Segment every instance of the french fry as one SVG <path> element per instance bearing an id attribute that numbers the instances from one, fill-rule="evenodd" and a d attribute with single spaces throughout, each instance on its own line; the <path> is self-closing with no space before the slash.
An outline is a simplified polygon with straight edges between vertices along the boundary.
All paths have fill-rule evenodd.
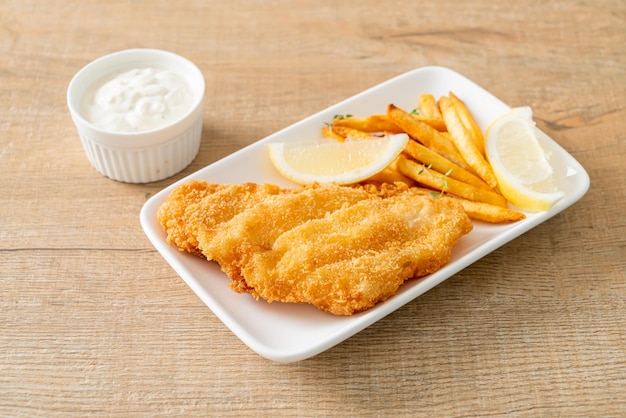
<path id="1" fill-rule="evenodd" d="M 362 187 L 375 187 L 382 196 L 392 195 L 402 189 L 424 194 L 444 195 L 459 201 L 471 220 L 495 224 L 515 222 L 527 217 L 523 212 L 509 208 L 507 200 L 496 190 L 497 183 L 491 167 L 485 158 L 484 149 L 484 137 L 473 116 L 463 101 L 452 92 L 447 96 L 441 96 L 437 102 L 431 93 L 419 95 L 417 112 L 409 113 L 393 104 L 388 104 L 386 114 L 375 114 L 363 117 L 348 116 L 335 118 L 332 123 L 322 128 L 323 137 L 344 141 L 347 137 L 366 139 L 386 134 L 405 133 L 411 137 L 402 155 L 382 171 L 360 183 Z"/>
<path id="2" fill-rule="evenodd" d="M 323 127 L 322 128 L 322 134 L 324 138 L 332 139 L 337 141 L 340 142 L 344 142 L 346 138 L 342 136 L 337 134 L 331 127 L 325 126 Z"/>
<path id="3" fill-rule="evenodd" d="M 423 144 L 427 147 L 438 153 L 459 166 L 467 169 L 468 165 L 450 140 L 441 134 L 434 128 L 418 120 L 402 109 L 390 103 L 387 108 L 387 114 L 390 120 L 394 123 L 410 136 Z"/>
<path id="4" fill-rule="evenodd" d="M 347 137 L 366 139 L 373 138 L 373 134 L 369 132 L 350 127 L 342 126 L 336 126 L 332 125 L 329 129 L 330 129 L 336 134 L 344 138 L 349 138 Z"/>
<path id="5" fill-rule="evenodd" d="M 472 220 L 495 224 L 515 222 L 523 219 L 527 216 L 524 213 L 505 207 L 498 206 L 482 202 L 472 201 L 455 196 L 447 195 L 449 198 L 457 200 L 462 206 L 464 210 Z M 431 189 L 417 186 L 410 187 L 411 193 L 422 195 L 437 195 L 439 194 Z M 393 189 L 392 196 L 398 193 L 397 189 Z M 387 191 L 383 189 L 383 194 Z M 384 197 L 390 197 L 388 195 Z"/>
<path id="6" fill-rule="evenodd" d="M 439 109 L 437 102 L 432 94 L 420 94 L 418 101 L 418 106 L 419 114 L 422 116 L 433 119 L 438 119 L 443 120 L 442 115 Z"/>
<path id="7" fill-rule="evenodd" d="M 400 173 L 434 190 L 452 194 L 470 200 L 483 202 L 502 207 L 507 207 L 507 202 L 505 198 L 497 193 L 470 185 L 448 177 L 444 174 L 438 172 L 400 155 L 397 160 L 397 168 Z"/>
<path id="8" fill-rule="evenodd" d="M 523 213 L 507 207 L 503 207 L 481 202 L 458 198 L 467 214 L 471 219 L 495 224 L 515 222 L 524 219 L 527 216 Z"/>
<path id="9" fill-rule="evenodd" d="M 452 139 L 450 133 L 446 131 L 447 132 L 440 132 L 440 135 L 444 137 L 449 141 L 452 142 Z"/>
<path id="10" fill-rule="evenodd" d="M 485 140 L 483 134 L 471 113 L 463 101 L 462 101 L 452 92 L 450 92 L 449 97 L 457 111 L 457 113 L 461 121 L 468 131 L 473 139 L 482 155 L 485 155 Z"/>
<path id="11" fill-rule="evenodd" d="M 385 183 L 394 184 L 400 182 L 405 184 L 410 187 L 415 186 L 416 182 L 412 179 L 403 175 L 399 172 L 394 169 L 392 164 L 392 166 L 386 168 L 382 171 L 369 178 L 362 182 L 363 184 L 372 183 L 381 184 Z"/>
<path id="12" fill-rule="evenodd" d="M 443 133 L 447 131 L 447 127 L 444 120 L 440 119 L 423 116 L 421 114 L 419 115 L 411 115 L 414 117 L 419 121 L 420 121 L 429 125 L 438 131 Z"/>
<path id="13" fill-rule="evenodd" d="M 449 173 L 449 177 L 471 185 L 491 191 L 494 191 L 481 179 L 472 173 L 466 170 L 442 156 L 414 140 L 410 140 L 404 151 L 415 160 L 441 173 Z"/>
<path id="14" fill-rule="evenodd" d="M 419 113 L 415 116 L 421 121 L 428 124 L 441 132 L 448 131 L 438 106 L 437 102 L 432 94 L 420 94 L 418 101 L 418 108 Z"/>
<path id="15" fill-rule="evenodd" d="M 361 131 L 373 133 L 374 132 L 402 133 L 401 129 L 388 118 L 387 115 L 375 114 L 364 117 L 357 117 L 353 116 L 334 119 L 332 126 L 339 126 L 357 129 Z"/>
<path id="16" fill-rule="evenodd" d="M 458 114 L 449 97 L 443 95 L 439 100 L 439 106 L 453 142 L 465 161 L 489 186 L 495 189 L 497 186 L 497 182 L 495 176 L 491 167 L 462 123 Z"/>

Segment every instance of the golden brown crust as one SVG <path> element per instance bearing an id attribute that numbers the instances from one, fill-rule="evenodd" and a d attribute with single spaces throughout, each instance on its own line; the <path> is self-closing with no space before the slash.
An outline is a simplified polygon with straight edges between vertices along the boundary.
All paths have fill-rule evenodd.
<path id="1" fill-rule="evenodd" d="M 458 240 L 472 229 L 472 224 L 459 202 L 451 198 L 435 198 L 402 185 L 389 185 L 348 187 L 331 184 L 294 189 L 280 189 L 274 186 L 244 185 L 207 185 L 191 184 L 173 192 L 159 212 L 159 220 L 168 234 L 168 240 L 185 250 L 217 262 L 232 281 L 231 286 L 235 291 L 248 293 L 271 302 L 276 301 L 311 304 L 334 315 L 348 315 L 368 309 L 392 296 L 406 280 L 435 272 L 450 261 L 452 249 Z"/>

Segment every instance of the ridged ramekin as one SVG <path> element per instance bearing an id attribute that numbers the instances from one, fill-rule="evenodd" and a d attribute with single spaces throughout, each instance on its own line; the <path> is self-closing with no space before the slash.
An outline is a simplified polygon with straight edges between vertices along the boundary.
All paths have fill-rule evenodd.
<path id="1" fill-rule="evenodd" d="M 184 58 L 171 52 L 153 49 L 129 49 L 101 57 L 83 67 L 70 81 L 67 91 L 67 101 L 70 112 L 89 162 L 98 172 L 114 180 L 130 183 L 145 183 L 157 181 L 173 176 L 188 166 L 197 155 L 201 141 L 203 108 L 205 85 L 203 75 L 196 65 Z M 192 105 L 187 113 L 171 123 L 156 129 L 136 132 L 117 132 L 101 128 L 88 121 L 81 113 L 81 103 L 88 90 L 107 76 L 137 67 L 154 67 L 173 71 L 184 78 L 190 87 L 192 98 Z"/>

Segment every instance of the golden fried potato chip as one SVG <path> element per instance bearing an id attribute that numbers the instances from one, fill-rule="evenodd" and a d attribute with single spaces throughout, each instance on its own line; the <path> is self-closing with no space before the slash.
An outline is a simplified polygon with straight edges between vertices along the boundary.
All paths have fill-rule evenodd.
<path id="1" fill-rule="evenodd" d="M 419 115 L 411 115 L 413 116 L 419 121 L 429 125 L 441 133 L 445 132 L 447 131 L 447 127 L 444 120 L 440 119 L 423 116 L 421 114 Z"/>
<path id="2" fill-rule="evenodd" d="M 514 222 L 525 219 L 526 215 L 523 213 L 507 207 L 498 206 L 486 203 L 459 198 L 459 200 L 470 219 L 477 220 L 489 223 L 507 223 Z"/>
<path id="3" fill-rule="evenodd" d="M 360 130 L 355 128 L 343 126 L 337 126 L 333 125 L 329 128 L 336 134 L 344 138 L 349 138 L 347 137 L 355 138 L 359 138 L 364 139 L 373 138 L 373 134 L 369 132 Z"/>
<path id="4" fill-rule="evenodd" d="M 324 138 L 331 139 L 335 140 L 339 142 L 344 142 L 346 138 L 342 136 L 337 134 L 330 126 L 325 126 L 323 127 L 322 128 L 322 134 Z"/>
<path id="5" fill-rule="evenodd" d="M 376 184 L 382 184 L 386 183 L 390 184 L 403 183 L 410 187 L 415 186 L 416 182 L 412 179 L 402 174 L 395 169 L 395 165 L 392 164 L 384 170 L 365 180 L 360 183 L 365 184 L 373 183 Z"/>
<path id="6" fill-rule="evenodd" d="M 460 119 L 463 124 L 467 129 L 482 155 L 485 155 L 485 140 L 482 132 L 473 116 L 463 101 L 462 101 L 452 92 L 450 92 L 449 96 L 452 103 L 455 108 Z"/>
<path id="7" fill-rule="evenodd" d="M 463 158 L 452 142 L 445 136 L 432 127 L 418 120 L 410 114 L 390 103 L 387 109 L 387 114 L 394 123 L 410 136 L 423 144 L 427 147 L 438 153 L 459 166 L 467 169 L 468 165 Z"/>
<path id="8" fill-rule="evenodd" d="M 411 160 L 401 155 L 397 160 L 397 168 L 400 173 L 416 181 L 421 184 L 441 193 L 448 193 L 470 200 L 483 202 L 498 206 L 507 207 L 507 200 L 502 196 L 494 192 L 461 182 L 429 168 L 424 165 Z"/>
<path id="9" fill-rule="evenodd" d="M 442 156 L 414 140 L 410 140 L 404 152 L 420 163 L 441 173 L 449 173 L 449 177 L 474 186 L 488 190 L 493 191 L 484 181 L 472 173 L 466 170 Z"/>
<path id="10" fill-rule="evenodd" d="M 427 118 L 443 120 L 442 115 L 438 106 L 437 102 L 432 94 L 420 94 L 418 101 L 418 107 L 419 115 L 423 116 Z"/>
<path id="11" fill-rule="evenodd" d="M 402 131 L 397 125 L 390 121 L 387 115 L 374 114 L 369 116 L 363 117 L 352 116 L 339 118 L 335 118 L 333 121 L 332 126 L 339 126 L 356 129 L 361 131 L 373 133 L 380 132 L 397 133 L 401 133 Z"/>
<path id="12" fill-rule="evenodd" d="M 439 100 L 439 106 L 453 142 L 464 160 L 489 186 L 495 189 L 497 186 L 496 178 L 491 167 L 462 123 L 458 114 L 449 97 L 443 95 Z"/>

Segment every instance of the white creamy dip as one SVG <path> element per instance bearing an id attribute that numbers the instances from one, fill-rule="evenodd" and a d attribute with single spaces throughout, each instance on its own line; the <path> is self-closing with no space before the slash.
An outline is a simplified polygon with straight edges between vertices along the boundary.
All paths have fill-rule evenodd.
<path id="1" fill-rule="evenodd" d="M 151 130 L 167 125 L 177 120 L 190 110 L 193 105 L 193 96 L 188 84 L 183 77 L 172 71 L 153 68 L 137 68 L 117 74 L 101 83 L 95 85 L 86 95 L 81 107 L 81 113 L 88 121 L 99 127 L 116 132 L 131 132 Z"/>

